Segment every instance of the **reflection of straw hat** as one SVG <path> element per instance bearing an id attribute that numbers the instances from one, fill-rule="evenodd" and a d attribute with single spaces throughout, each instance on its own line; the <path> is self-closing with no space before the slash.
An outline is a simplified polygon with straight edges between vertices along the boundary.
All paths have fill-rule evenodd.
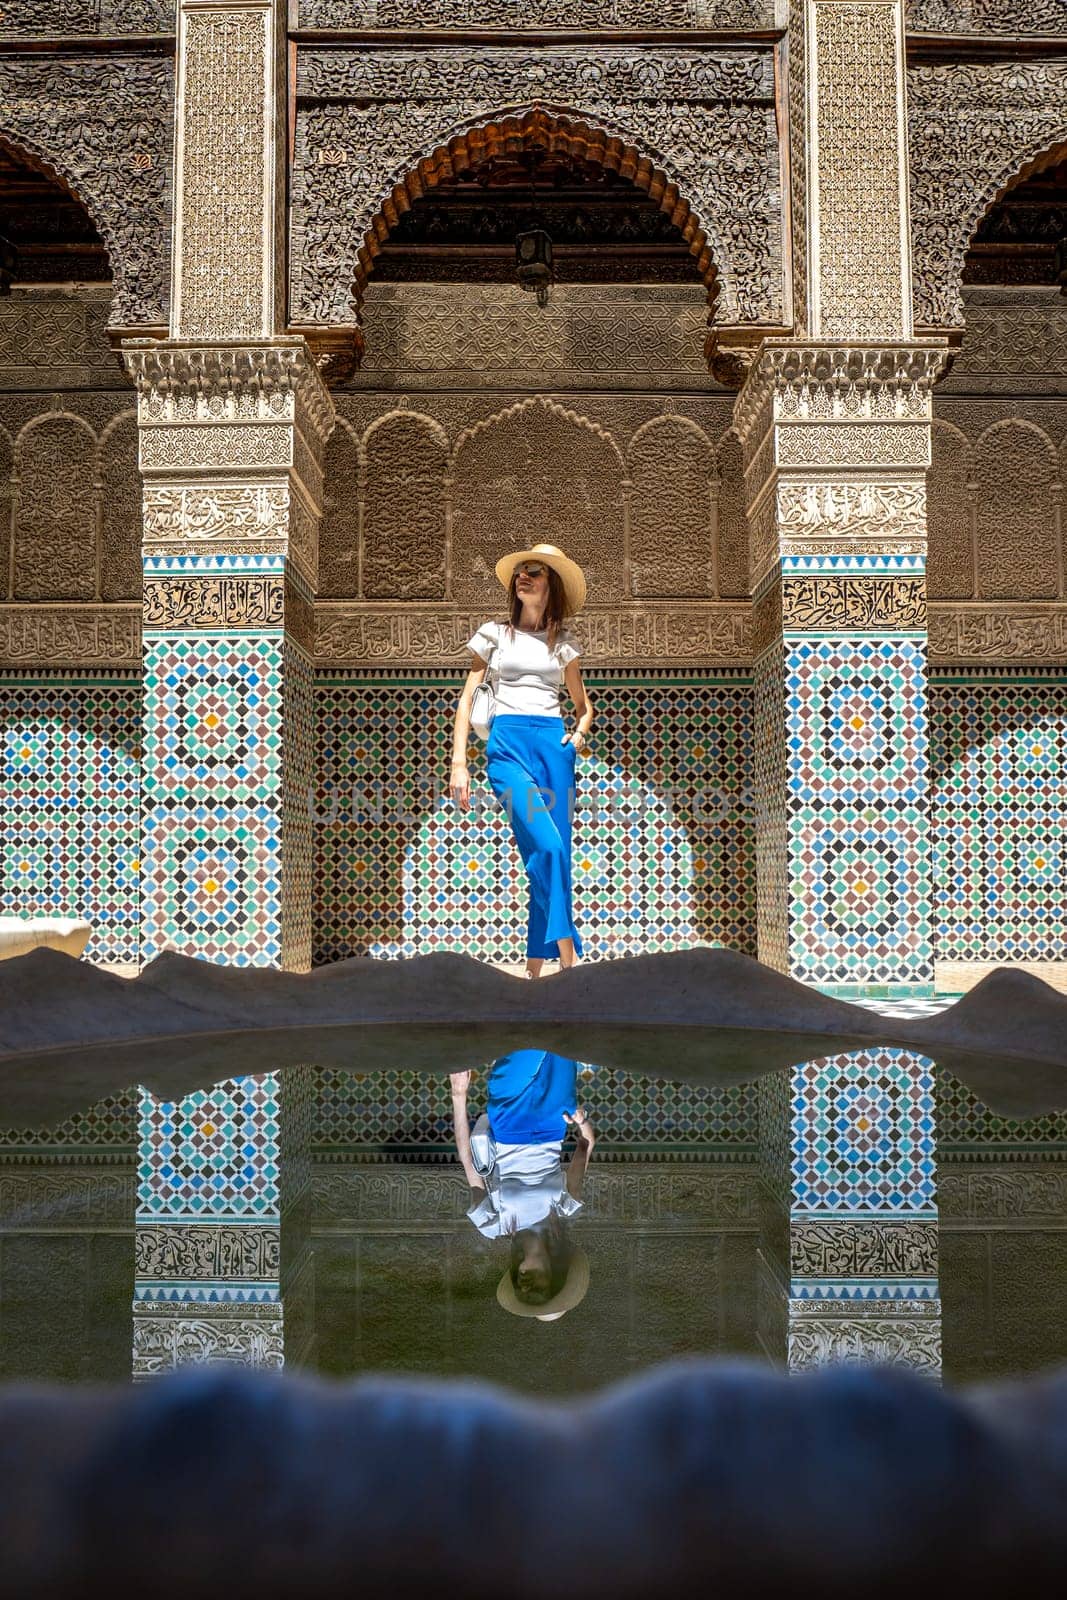
<path id="1" fill-rule="evenodd" d="M 559 548 L 551 544 L 543 543 L 505 555 L 496 563 L 495 572 L 505 591 L 509 590 L 514 567 L 521 561 L 539 559 L 558 573 L 564 585 L 567 614 L 574 615 L 580 611 L 586 600 L 586 581 L 582 569 L 574 562 L 565 556 Z"/>
<path id="2" fill-rule="evenodd" d="M 497 1289 L 497 1298 L 500 1305 L 513 1314 L 545 1321 L 554 1321 L 581 1302 L 589 1287 L 589 1261 L 585 1251 L 575 1246 L 569 1265 L 566 1280 L 557 1295 L 540 1305 L 527 1304 L 518 1297 L 509 1271 L 504 1272 Z"/>

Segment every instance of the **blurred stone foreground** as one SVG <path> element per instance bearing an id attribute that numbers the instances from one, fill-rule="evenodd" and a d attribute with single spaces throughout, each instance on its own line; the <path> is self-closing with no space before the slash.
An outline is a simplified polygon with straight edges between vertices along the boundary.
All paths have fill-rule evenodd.
<path id="1" fill-rule="evenodd" d="M 1039 1594 L 1057 1590 L 1067 1552 L 1067 1370 L 1008 1385 L 951 1393 L 896 1370 L 844 1366 L 789 1379 L 745 1362 L 672 1364 L 584 1399 L 536 1405 L 485 1385 L 371 1378 L 345 1385 L 224 1368 L 191 1369 L 149 1386 L 76 1391 L 12 1386 L 0 1393 L 0 1591 L 5 1595 L 222 1596 L 462 1594 L 466 1596 L 749 1594 L 858 1595 L 941 1591 L 950 1582 L 972 1596 L 1028 1585 Z"/>

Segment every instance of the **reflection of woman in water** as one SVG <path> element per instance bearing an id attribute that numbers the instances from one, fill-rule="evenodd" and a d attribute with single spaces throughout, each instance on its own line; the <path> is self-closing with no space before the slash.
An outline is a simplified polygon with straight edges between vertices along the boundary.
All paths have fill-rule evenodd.
<path id="1" fill-rule="evenodd" d="M 467 1108 L 470 1072 L 451 1074 L 457 1150 L 472 1192 L 468 1216 L 486 1237 L 509 1239 L 510 1262 L 496 1292 L 499 1303 L 514 1314 L 554 1320 L 579 1303 L 589 1286 L 589 1258 L 569 1238 L 568 1219 L 581 1209 L 581 1187 L 596 1138 L 591 1123 L 576 1102 L 577 1062 L 550 1052 L 531 1049 L 514 1051 L 493 1062 L 487 1085 L 488 1106 L 471 1130 Z M 578 1138 L 570 1163 L 563 1167 L 563 1143 L 572 1129 Z"/>

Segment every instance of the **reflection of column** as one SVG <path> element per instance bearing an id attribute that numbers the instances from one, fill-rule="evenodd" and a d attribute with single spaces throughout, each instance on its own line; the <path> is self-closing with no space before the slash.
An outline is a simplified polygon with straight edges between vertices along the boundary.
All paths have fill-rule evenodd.
<path id="1" fill-rule="evenodd" d="M 903 0 L 796 0 L 788 41 L 795 339 L 765 341 L 736 403 L 735 424 L 744 447 L 755 617 L 756 772 L 760 958 L 781 970 L 827 987 L 860 989 L 870 984 L 932 987 L 926 835 L 926 470 L 930 457 L 931 387 L 943 361 L 943 345 L 913 339 L 903 75 Z"/>
<path id="2" fill-rule="evenodd" d="M 243 1077 L 168 1103 L 143 1093 L 140 1110 L 133 1343 L 133 1376 L 149 1377 L 191 1361 L 220 1360 L 272 1367 L 307 1359 L 311 1342 L 311 1270 L 306 1231 L 309 1178 L 307 1140 L 310 1105 L 306 1069 L 296 1068 L 285 1073 Z M 283 1320 L 283 1299 L 292 1313 Z"/>
<path id="3" fill-rule="evenodd" d="M 938 1230 L 935 1194 L 935 1120 L 932 1064 L 924 1058 L 889 1049 L 824 1058 L 761 1080 L 760 1125 L 762 1193 L 759 1336 L 766 1353 L 794 1369 L 855 1357 L 893 1362 L 931 1373 L 940 1372 L 940 1302 L 938 1296 Z"/>

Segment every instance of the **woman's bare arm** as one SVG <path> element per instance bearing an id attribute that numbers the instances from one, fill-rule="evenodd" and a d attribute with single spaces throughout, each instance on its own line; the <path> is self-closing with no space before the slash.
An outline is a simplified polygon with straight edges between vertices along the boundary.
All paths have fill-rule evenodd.
<path id="1" fill-rule="evenodd" d="M 470 782 L 466 753 L 469 736 L 471 702 L 475 688 L 484 679 L 489 665 L 471 650 L 472 664 L 458 702 L 453 731 L 453 746 L 450 776 L 450 792 L 455 804 L 464 810 L 470 806 Z"/>
<path id="2" fill-rule="evenodd" d="M 575 733 L 580 733 L 582 738 L 576 741 L 580 752 L 588 738 L 588 731 L 594 719 L 593 703 L 583 682 L 579 658 L 575 658 L 565 667 L 564 680 L 574 706 L 577 718 L 576 727 L 567 739 L 573 739 Z"/>
<path id="3" fill-rule="evenodd" d="M 565 1117 L 575 1130 L 577 1137 L 575 1149 L 567 1168 L 566 1186 L 569 1194 L 576 1200 L 581 1198 L 582 1187 L 596 1139 L 595 1131 L 582 1107 L 578 1107 L 573 1115 L 564 1112 Z"/>
<path id="4" fill-rule="evenodd" d="M 470 1127 L 467 1106 L 467 1096 L 470 1078 L 470 1072 L 450 1074 L 451 1083 L 455 1141 L 460 1162 L 467 1178 L 473 1199 L 479 1199 L 485 1192 L 484 1182 L 474 1163 L 470 1137 Z"/>

